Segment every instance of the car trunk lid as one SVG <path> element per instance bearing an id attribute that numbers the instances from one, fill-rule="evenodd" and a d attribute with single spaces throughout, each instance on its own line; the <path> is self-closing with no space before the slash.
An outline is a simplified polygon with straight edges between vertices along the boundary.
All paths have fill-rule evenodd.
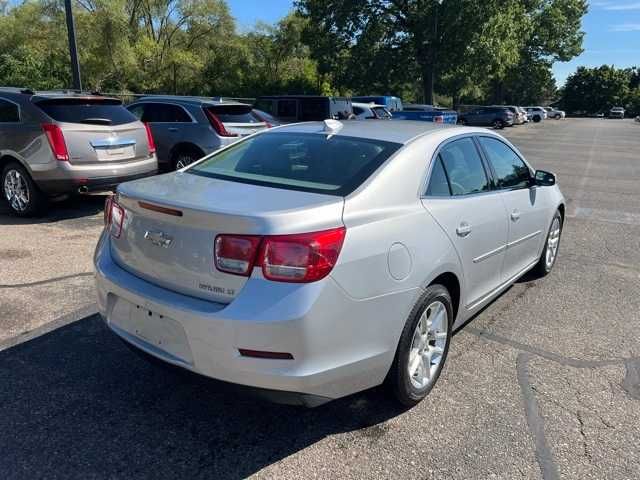
<path id="1" fill-rule="evenodd" d="M 178 172 L 120 185 L 118 203 L 126 210 L 121 236 L 111 240 L 111 250 L 115 261 L 124 269 L 148 281 L 174 291 L 199 298 L 224 303 L 232 302 L 249 278 L 221 272 L 214 266 L 214 239 L 219 234 L 261 235 L 312 232 L 342 226 L 343 197 L 279 189 L 203 177 L 185 172 Z"/>

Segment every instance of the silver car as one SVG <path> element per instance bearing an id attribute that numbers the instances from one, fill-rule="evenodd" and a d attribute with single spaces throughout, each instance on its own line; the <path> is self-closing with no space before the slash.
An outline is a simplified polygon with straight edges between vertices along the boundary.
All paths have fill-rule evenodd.
<path id="1" fill-rule="evenodd" d="M 206 155 L 249 135 L 270 127 L 270 123 L 249 105 L 231 101 L 201 97 L 167 96 L 148 96 L 130 104 L 126 107 L 144 123 L 149 125 L 156 142 L 159 167 L 164 171 L 180 169 Z"/>
<path id="2" fill-rule="evenodd" d="M 244 139 L 178 172 L 124 184 L 107 204 L 107 224 L 94 254 L 99 309 L 108 326 L 122 339 L 155 358 L 207 376 L 265 391 L 278 401 L 315 405 L 387 382 L 401 403 L 412 406 L 426 396 L 440 375 L 454 331 L 531 268 L 545 276 L 556 260 L 566 205 L 552 173 L 532 169 L 515 147 L 498 134 L 484 129 L 405 121 L 399 123 L 326 120 L 278 127 Z"/>
<path id="3" fill-rule="evenodd" d="M 26 89 L 0 88 L 0 187 L 2 195 L 14 213 L 21 216 L 29 216 L 41 212 L 48 198 L 70 193 L 112 189 L 120 182 L 155 174 L 158 169 L 153 138 L 149 130 L 123 107 L 120 100 L 101 96 L 67 92 L 34 92 Z"/>

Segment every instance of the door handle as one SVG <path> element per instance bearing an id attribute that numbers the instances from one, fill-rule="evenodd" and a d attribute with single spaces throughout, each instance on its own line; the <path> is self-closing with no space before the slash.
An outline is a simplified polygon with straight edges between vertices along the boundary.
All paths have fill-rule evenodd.
<path id="1" fill-rule="evenodd" d="M 461 237 L 465 237 L 470 234 L 472 229 L 470 224 L 466 222 L 462 221 L 458 227 L 457 226 L 456 233 Z"/>
<path id="2" fill-rule="evenodd" d="M 520 213 L 518 210 L 514 210 L 510 215 L 511 220 L 515 222 L 518 220 L 519 220 L 521 214 Z"/>

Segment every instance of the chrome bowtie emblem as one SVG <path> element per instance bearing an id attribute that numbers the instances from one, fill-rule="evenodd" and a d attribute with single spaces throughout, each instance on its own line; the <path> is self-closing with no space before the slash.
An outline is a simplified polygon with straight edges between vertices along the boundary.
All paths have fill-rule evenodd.
<path id="1" fill-rule="evenodd" d="M 163 232 L 159 231 L 146 231 L 144 237 L 145 239 L 150 241 L 154 245 L 166 248 L 168 248 L 171 244 L 174 239 Z"/>

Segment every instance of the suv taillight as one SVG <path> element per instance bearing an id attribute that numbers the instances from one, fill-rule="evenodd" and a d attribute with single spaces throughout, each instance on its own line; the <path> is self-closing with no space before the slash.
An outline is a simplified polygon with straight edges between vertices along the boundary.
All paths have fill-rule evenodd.
<path id="1" fill-rule="evenodd" d="M 216 132 L 219 135 L 223 137 L 237 137 L 238 134 L 231 133 L 227 131 L 224 125 L 215 114 L 214 114 L 208 109 L 203 109 L 212 127 Z"/>
<path id="2" fill-rule="evenodd" d="M 118 204 L 114 196 L 110 196 L 106 199 L 105 204 L 104 217 L 105 227 L 110 233 L 112 237 L 119 238 L 122 232 L 125 215 L 125 211 L 123 207 Z"/>
<path id="3" fill-rule="evenodd" d="M 148 123 L 144 123 L 145 128 L 147 137 L 149 154 L 150 155 L 154 154 L 156 152 L 156 148 L 153 136 L 150 127 Z"/>
<path id="4" fill-rule="evenodd" d="M 41 126 L 46 136 L 52 151 L 55 157 L 58 161 L 69 161 L 69 157 L 67 148 L 62 131 L 58 125 L 46 123 L 43 123 Z"/>
<path id="5" fill-rule="evenodd" d="M 263 275 L 266 279 L 275 281 L 305 283 L 319 280 L 327 276 L 336 264 L 346 233 L 345 227 L 311 233 L 260 237 L 244 235 L 217 235 L 215 242 L 215 264 L 217 269 L 224 272 L 246 276 L 250 276 L 254 266 L 261 266 Z"/>

